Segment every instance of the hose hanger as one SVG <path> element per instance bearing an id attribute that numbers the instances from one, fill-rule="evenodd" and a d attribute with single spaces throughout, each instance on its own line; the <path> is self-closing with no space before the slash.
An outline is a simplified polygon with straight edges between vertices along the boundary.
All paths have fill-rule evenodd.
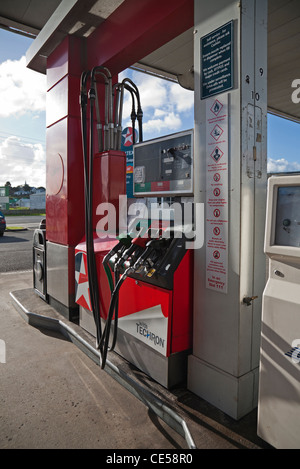
<path id="1" fill-rule="evenodd" d="M 87 135 L 86 124 L 87 102 L 87 81 L 89 74 L 89 72 L 83 72 L 81 76 L 80 100 L 81 122 L 82 141 L 83 149 L 83 154 L 85 162 L 86 164 L 87 152 Z M 87 166 L 85 163 L 84 168 L 85 170 Z M 85 175 L 85 179 L 87 177 L 86 173 Z"/>
<path id="2" fill-rule="evenodd" d="M 90 101 L 92 110 L 92 113 L 95 107 L 97 123 L 98 152 L 113 150 L 121 150 L 122 123 L 124 96 L 124 90 L 127 90 L 131 95 L 132 105 L 131 116 L 130 114 L 133 132 L 133 144 L 135 144 L 135 122 L 138 121 L 139 141 L 143 142 L 143 131 L 142 126 L 143 112 L 141 106 L 139 91 L 132 79 L 126 78 L 120 83 L 112 84 L 112 76 L 110 72 L 106 67 L 100 66 L 95 66 L 90 73 L 88 72 L 82 73 L 82 87 L 81 98 L 85 114 L 87 107 L 87 95 Z M 99 84 L 98 77 L 102 78 L 105 84 L 104 103 L 104 119 L 101 119 L 100 104 L 101 99 L 99 95 L 98 84 Z M 86 82 L 90 75 L 90 87 L 88 95 L 86 92 Z"/>
<path id="3" fill-rule="evenodd" d="M 139 141 L 142 142 L 143 140 L 143 131 L 142 127 L 143 111 L 142 112 L 140 97 L 138 88 L 134 82 L 130 79 L 129 78 L 125 78 L 122 83 L 129 83 L 134 89 L 137 101 L 137 117 L 139 129 Z"/>
<path id="4" fill-rule="evenodd" d="M 106 151 L 110 150 L 112 148 L 113 136 L 114 123 L 113 122 L 113 114 L 112 91 L 112 77 L 110 71 L 105 67 L 101 66 L 97 66 L 92 69 L 91 74 L 91 90 L 93 87 L 95 94 L 95 103 L 97 122 L 98 146 L 99 152 Z M 100 113 L 100 104 L 96 78 L 100 76 L 104 78 L 105 88 L 105 98 L 104 119 L 103 138 L 102 135 L 102 125 Z"/>
<path id="5" fill-rule="evenodd" d="M 141 142 L 143 138 L 142 129 L 142 121 L 143 113 L 141 107 L 139 93 L 137 88 L 135 84 L 129 79 L 125 78 L 122 82 L 114 85 L 113 90 L 114 112 L 115 119 L 114 120 L 115 124 L 114 133 L 115 137 L 114 142 L 114 149 L 121 150 L 122 121 L 123 111 L 124 93 L 124 89 L 130 92 L 132 101 L 131 120 L 133 132 L 133 144 L 135 144 L 135 123 L 138 118 L 139 126 L 139 141 Z M 135 100 L 137 101 L 137 111 L 136 113 Z"/>
<path id="6" fill-rule="evenodd" d="M 131 87 L 127 86 L 129 85 L 124 84 L 123 87 L 124 88 L 130 92 L 132 100 L 132 105 L 131 118 L 133 133 L 133 146 L 136 142 L 135 141 L 135 122 L 137 118 L 137 115 L 135 111 L 135 101 L 134 96 L 135 94 Z"/>
<path id="7" fill-rule="evenodd" d="M 113 86 L 112 97 L 114 108 L 114 129 L 113 150 L 117 150 L 121 148 L 118 143 L 121 138 L 122 128 L 122 120 L 123 98 L 122 85 L 119 83 L 117 83 Z"/>

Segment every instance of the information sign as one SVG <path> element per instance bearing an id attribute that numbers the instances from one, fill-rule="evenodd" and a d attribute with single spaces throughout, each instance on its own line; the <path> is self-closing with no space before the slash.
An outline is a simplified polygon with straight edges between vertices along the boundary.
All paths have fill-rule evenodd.
<path id="1" fill-rule="evenodd" d="M 201 98 L 204 99 L 217 94 L 220 94 L 233 88 L 234 84 L 233 73 L 233 21 L 230 22 L 201 38 Z"/>

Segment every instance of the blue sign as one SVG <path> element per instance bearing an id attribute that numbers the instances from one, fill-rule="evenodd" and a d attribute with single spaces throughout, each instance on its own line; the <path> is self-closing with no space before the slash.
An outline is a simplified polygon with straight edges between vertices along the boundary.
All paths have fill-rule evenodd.
<path id="1" fill-rule="evenodd" d="M 233 42 L 234 34 L 233 21 L 230 22 L 201 38 L 201 99 L 220 94 L 233 88 L 234 84 L 233 61 Z"/>
<path id="2" fill-rule="evenodd" d="M 123 129 L 122 134 L 121 147 L 121 151 L 125 152 L 126 156 L 126 194 L 128 198 L 133 198 L 133 131 L 132 127 L 127 127 Z M 139 141 L 138 140 L 138 133 L 135 129 L 135 142 Z"/>

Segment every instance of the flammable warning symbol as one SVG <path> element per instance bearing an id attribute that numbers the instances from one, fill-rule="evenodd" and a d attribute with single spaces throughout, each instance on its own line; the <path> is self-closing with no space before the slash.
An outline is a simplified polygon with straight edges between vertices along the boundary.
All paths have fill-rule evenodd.
<path id="1" fill-rule="evenodd" d="M 216 163 L 218 163 L 224 154 L 224 152 L 222 152 L 217 146 L 212 153 L 211 152 L 211 155 L 210 155 Z"/>
<path id="2" fill-rule="evenodd" d="M 212 113 L 216 116 L 218 116 L 221 111 L 223 107 L 223 106 L 224 105 L 219 102 L 221 101 L 215 100 L 211 108 Z"/>

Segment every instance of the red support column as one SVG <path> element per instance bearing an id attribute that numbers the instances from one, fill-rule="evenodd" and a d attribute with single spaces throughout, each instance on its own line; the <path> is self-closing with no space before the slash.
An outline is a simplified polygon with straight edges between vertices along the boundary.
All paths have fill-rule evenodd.
<path id="1" fill-rule="evenodd" d="M 118 9 L 87 38 L 88 62 L 89 67 L 99 64 L 107 66 L 113 75 L 122 71 L 187 30 L 194 26 L 194 0 L 144 0 L 140 1 L 132 0 L 125 0 Z"/>
<path id="2" fill-rule="evenodd" d="M 82 69 L 81 59 L 82 55 L 82 42 L 77 38 L 69 36 L 61 44 L 51 55 L 48 59 L 47 70 L 47 81 L 48 85 L 47 100 L 47 178 L 46 201 L 47 235 L 47 240 L 53 242 L 65 245 L 76 245 L 81 239 L 84 233 L 84 201 L 82 147 L 79 98 L 80 88 L 80 77 Z"/>
<path id="3" fill-rule="evenodd" d="M 80 110 L 79 98 L 80 90 L 80 78 L 82 70 L 82 61 L 84 44 L 80 39 L 70 36 L 65 39 L 49 57 L 47 65 L 47 81 L 48 85 L 46 122 L 47 128 L 46 196 L 47 282 L 47 291 L 49 299 L 49 303 L 68 318 L 73 320 L 78 314 L 78 308 L 75 302 L 75 247 L 83 237 L 85 228 L 84 217 L 84 200 L 83 167 Z"/>

